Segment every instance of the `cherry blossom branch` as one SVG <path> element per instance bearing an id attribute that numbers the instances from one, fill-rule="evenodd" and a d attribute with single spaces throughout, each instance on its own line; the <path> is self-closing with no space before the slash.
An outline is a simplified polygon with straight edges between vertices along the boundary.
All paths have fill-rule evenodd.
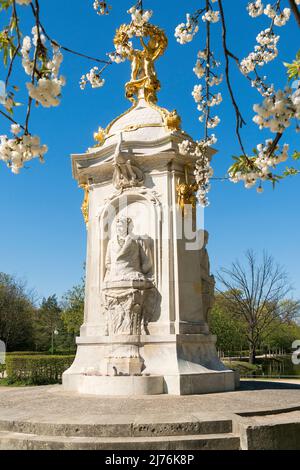
<path id="1" fill-rule="evenodd" d="M 236 133 L 242 152 L 246 157 L 246 154 L 240 133 L 240 130 L 246 123 L 240 111 L 234 95 L 233 90 L 231 83 L 230 76 L 230 72 L 229 57 L 233 58 L 233 59 L 239 63 L 239 61 L 237 57 L 229 51 L 227 44 L 227 31 L 224 11 L 223 7 L 222 0 L 218 0 L 222 25 L 222 39 L 223 47 L 225 58 L 226 65 L 225 66 L 225 73 L 228 90 L 230 95 L 232 104 L 234 108 L 236 116 Z"/>
<path id="2" fill-rule="evenodd" d="M 282 137 L 283 135 L 283 133 L 277 133 L 276 136 L 270 145 L 269 149 L 268 150 L 268 156 L 271 156 L 276 149 L 277 145 Z"/>
<path id="3" fill-rule="evenodd" d="M 206 76 L 206 98 L 208 102 L 210 91 L 209 81 L 210 77 L 210 66 L 211 52 L 210 48 L 211 44 L 210 31 L 210 22 L 206 20 L 206 53 L 207 57 Z M 209 138 L 208 137 L 208 125 L 210 117 L 210 108 L 208 105 L 206 111 L 205 132 L 205 139 Z M 206 11 L 209 11 L 210 6 L 209 1 L 210 0 L 206 0 Z"/>
<path id="4" fill-rule="evenodd" d="M 111 63 L 110 61 L 102 59 L 100 59 L 78 52 L 67 47 L 62 45 L 55 40 L 51 39 L 51 38 L 47 33 L 44 28 L 42 24 L 40 22 L 41 29 L 44 34 L 49 41 L 54 45 L 58 46 L 61 49 L 74 55 L 76 55 L 95 62 L 103 64 L 110 65 Z"/>
<path id="5" fill-rule="evenodd" d="M 143 0 L 138 0 L 138 2 L 136 4 L 136 9 L 141 11 L 143 14 L 144 9 L 143 11 Z"/>
<path id="6" fill-rule="evenodd" d="M 80 57 L 86 58 L 86 59 L 94 61 L 98 63 L 110 65 L 111 63 L 110 61 L 93 57 L 83 53 L 74 50 L 68 47 L 61 44 L 55 40 L 52 39 L 49 35 L 40 21 L 41 20 L 38 20 L 40 28 L 45 36 L 52 44 L 57 46 L 61 49 L 67 52 Z M 36 8 L 31 2 L 31 7 L 34 15 L 36 18 Z M 38 6 L 39 9 L 38 1 L 35 2 Z"/>
<path id="7" fill-rule="evenodd" d="M 35 10 L 34 8 L 35 14 L 34 13 L 37 31 L 37 41 L 34 56 L 33 70 L 32 71 L 31 82 L 33 85 L 35 81 L 35 77 L 39 48 L 41 43 L 40 32 L 39 10 L 39 4 L 38 0 L 35 0 Z M 28 134 L 28 130 L 29 120 L 31 112 L 32 107 L 32 103 L 33 99 L 29 94 L 28 102 L 27 111 L 25 122 L 25 134 Z M 33 7 L 32 3 L 31 4 Z"/>
<path id="8" fill-rule="evenodd" d="M 15 0 L 13 0 L 12 7 L 13 11 L 12 18 L 15 22 L 15 24 L 17 35 L 17 45 L 12 57 L 10 63 L 5 83 L 6 88 L 7 88 L 9 80 L 10 77 L 13 69 L 14 62 L 18 54 L 21 47 L 21 36 L 19 28 L 19 19 L 17 13 L 16 5 Z"/>
<path id="9" fill-rule="evenodd" d="M 1 110 L 0 109 L 0 114 L 6 118 L 7 119 L 14 124 L 18 124 L 12 117 Z M 25 127 L 21 125 L 20 126 L 25 132 Z"/>

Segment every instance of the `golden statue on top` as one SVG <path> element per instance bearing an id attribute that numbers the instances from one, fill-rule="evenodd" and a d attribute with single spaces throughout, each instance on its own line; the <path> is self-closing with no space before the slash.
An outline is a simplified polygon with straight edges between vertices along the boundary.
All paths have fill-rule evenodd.
<path id="1" fill-rule="evenodd" d="M 126 93 L 126 97 L 133 103 L 132 107 L 120 116 L 112 121 L 105 129 L 99 127 L 98 131 L 94 133 L 94 138 L 96 142 L 96 147 L 103 145 L 114 123 L 137 106 L 139 99 L 144 98 L 149 105 L 157 110 L 162 116 L 163 120 L 163 124 L 168 131 L 175 132 L 181 129 L 181 119 L 176 110 L 170 111 L 157 105 L 157 93 L 161 87 L 156 72 L 154 63 L 166 50 L 168 43 L 167 38 L 163 30 L 145 20 L 143 12 L 133 8 L 128 13 L 136 12 L 138 18 L 134 20 L 129 24 L 123 24 L 117 30 L 114 39 L 115 51 L 109 55 L 112 61 L 117 63 L 125 61 L 127 58 L 131 63 L 131 80 L 125 84 Z M 134 48 L 133 39 L 142 47 L 140 48 Z M 145 14 L 150 12 L 146 10 Z"/>
<path id="2" fill-rule="evenodd" d="M 132 36 L 131 25 L 122 25 L 117 31 L 114 40 L 115 47 L 120 49 L 124 58 L 128 58 L 131 62 L 131 80 L 125 85 L 126 91 L 126 97 L 130 100 L 134 102 L 139 94 L 140 90 L 143 90 L 146 101 L 155 104 L 157 100 L 156 92 L 160 90 L 160 83 L 157 77 L 154 64 L 155 60 L 165 52 L 168 42 L 165 33 L 159 28 L 149 23 L 145 23 L 139 31 L 139 34 L 135 34 L 139 39 L 143 49 L 134 49 L 130 40 Z M 144 40 L 148 38 L 148 41 Z"/>

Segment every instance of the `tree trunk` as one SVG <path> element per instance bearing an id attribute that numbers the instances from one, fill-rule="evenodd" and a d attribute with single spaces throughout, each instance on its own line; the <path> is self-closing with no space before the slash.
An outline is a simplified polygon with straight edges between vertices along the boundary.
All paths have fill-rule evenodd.
<path id="1" fill-rule="evenodd" d="M 254 344 L 250 343 L 249 348 L 249 363 L 251 364 L 255 364 L 256 362 L 256 348 Z"/>

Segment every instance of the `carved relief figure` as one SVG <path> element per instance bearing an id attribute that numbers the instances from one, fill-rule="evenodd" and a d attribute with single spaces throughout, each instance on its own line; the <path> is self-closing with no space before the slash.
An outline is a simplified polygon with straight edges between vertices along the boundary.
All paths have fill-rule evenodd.
<path id="1" fill-rule="evenodd" d="M 118 142 L 113 159 L 114 172 L 113 175 L 113 184 L 116 189 L 123 189 L 127 187 L 137 186 L 144 182 L 144 176 L 142 171 L 136 166 L 132 165 L 127 152 L 122 151 L 122 133 L 120 133 Z"/>
<path id="2" fill-rule="evenodd" d="M 147 241 L 143 241 L 139 239 L 135 239 L 132 233 L 132 220 L 126 217 L 120 217 L 116 223 L 116 236 L 110 240 L 107 247 L 106 262 L 106 270 L 103 293 L 105 306 L 107 314 L 107 335 L 113 335 L 120 334 L 137 335 L 145 333 L 143 311 L 145 296 L 145 291 L 153 288 L 152 275 L 152 260 L 151 251 L 147 246 Z"/>
<path id="3" fill-rule="evenodd" d="M 214 297 L 215 281 L 214 276 L 210 274 L 210 267 L 209 256 L 206 247 L 208 243 L 209 233 L 204 229 L 204 242 L 203 247 L 201 250 L 201 270 L 202 292 L 202 299 L 204 319 L 208 323 L 208 316 L 213 306 L 214 302 Z"/>
<path id="4" fill-rule="evenodd" d="M 151 255 L 142 240 L 134 238 L 132 234 L 133 224 L 131 219 L 126 217 L 120 217 L 116 222 L 116 236 L 109 241 L 108 244 L 106 258 L 106 270 L 105 281 L 109 281 L 113 282 L 120 281 L 147 280 L 152 269 L 152 264 Z"/>

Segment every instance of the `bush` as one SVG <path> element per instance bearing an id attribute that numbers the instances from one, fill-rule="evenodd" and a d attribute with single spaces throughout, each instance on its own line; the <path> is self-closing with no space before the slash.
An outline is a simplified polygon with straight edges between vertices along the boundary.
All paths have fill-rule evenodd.
<path id="1" fill-rule="evenodd" d="M 6 359 L 6 368 L 8 383 L 22 383 L 26 385 L 43 385 L 61 383 L 62 375 L 65 370 L 68 369 L 74 360 L 74 355 L 64 356 L 58 356 L 54 355 L 50 356 L 36 355 L 9 355 Z"/>
<path id="2" fill-rule="evenodd" d="M 241 361 L 222 361 L 226 367 L 230 369 L 239 371 L 241 377 L 246 377 L 252 374 L 261 370 L 261 366 L 257 364 L 254 365 L 247 362 Z"/>

